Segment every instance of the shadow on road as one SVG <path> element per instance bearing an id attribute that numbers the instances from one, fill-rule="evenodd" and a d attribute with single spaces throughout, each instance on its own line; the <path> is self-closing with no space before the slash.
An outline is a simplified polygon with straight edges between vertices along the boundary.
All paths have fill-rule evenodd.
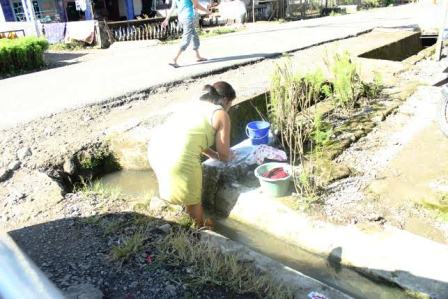
<path id="1" fill-rule="evenodd" d="M 48 52 L 44 54 L 46 63 L 47 63 L 48 68 L 52 68 L 61 67 L 78 63 L 85 61 L 85 56 L 89 54 L 87 53 L 66 53 Z"/>
<path id="2" fill-rule="evenodd" d="M 228 56 L 224 57 L 211 58 L 206 61 L 202 62 L 193 63 L 189 64 L 181 65 L 181 67 L 185 67 L 199 65 L 214 63 L 230 61 L 241 60 L 249 60 L 253 59 L 257 60 L 262 59 L 271 58 L 279 56 L 282 53 L 278 53 L 274 52 L 275 53 L 258 53 L 243 55 Z"/>

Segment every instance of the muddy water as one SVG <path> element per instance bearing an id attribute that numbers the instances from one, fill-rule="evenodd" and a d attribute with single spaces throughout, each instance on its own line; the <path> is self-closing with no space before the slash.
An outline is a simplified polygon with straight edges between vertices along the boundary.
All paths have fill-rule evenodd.
<path id="1" fill-rule="evenodd" d="M 401 289 L 386 285 L 376 283 L 357 273 L 356 271 L 343 267 L 334 260 L 321 257 L 292 245 L 290 245 L 268 234 L 258 231 L 236 221 L 229 219 L 215 219 L 215 230 L 231 239 L 242 243 L 258 252 L 270 257 L 308 276 L 312 277 L 321 281 L 356 298 L 365 299 L 372 299 L 409 298 Z"/>
<path id="2" fill-rule="evenodd" d="M 153 195 L 157 193 L 158 187 L 157 180 L 154 172 L 147 170 L 143 171 L 135 170 L 122 170 L 124 171 L 119 171 L 106 175 L 99 180 L 101 183 L 108 187 L 116 188 L 120 191 L 121 195 L 131 200 L 134 199 L 138 199 L 147 196 Z"/>
<path id="3" fill-rule="evenodd" d="M 362 276 L 355 271 L 342 267 L 335 262 L 308 252 L 294 246 L 290 245 L 267 234 L 256 230 L 232 220 L 228 219 L 217 218 L 216 221 L 215 231 L 224 235 L 280 262 L 309 276 L 319 280 L 356 298 L 371 299 L 408 298 L 400 289 L 385 285 L 376 283 Z M 100 181 L 107 186 L 119 189 L 124 196 L 130 199 L 137 199 L 148 195 L 157 193 L 157 182 L 153 171 L 120 171 L 104 176 Z"/>

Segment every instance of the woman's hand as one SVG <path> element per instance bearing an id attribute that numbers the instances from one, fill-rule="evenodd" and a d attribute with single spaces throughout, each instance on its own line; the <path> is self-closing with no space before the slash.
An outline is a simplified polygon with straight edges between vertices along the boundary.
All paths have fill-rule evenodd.
<path id="1" fill-rule="evenodd" d="M 215 160 L 219 160 L 219 156 L 218 153 L 213 150 L 209 148 L 205 150 L 201 153 L 208 157 Z"/>
<path id="2" fill-rule="evenodd" d="M 215 160 L 224 161 L 230 161 L 234 159 L 236 155 L 234 151 L 232 150 L 230 150 L 230 152 L 228 160 L 225 160 L 221 159 L 219 153 L 209 148 L 205 150 L 201 153 L 208 157 Z"/>

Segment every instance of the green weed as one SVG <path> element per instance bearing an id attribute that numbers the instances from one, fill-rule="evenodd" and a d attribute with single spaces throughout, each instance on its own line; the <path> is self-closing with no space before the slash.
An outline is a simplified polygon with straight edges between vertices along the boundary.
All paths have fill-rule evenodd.
<path id="1" fill-rule="evenodd" d="M 107 146 L 101 146 L 95 149 L 82 151 L 77 154 L 77 158 L 79 165 L 79 169 L 80 173 L 84 176 L 94 177 L 105 173 L 109 173 L 113 171 L 119 170 L 121 167 L 116 158 Z"/>
<path id="2" fill-rule="evenodd" d="M 322 115 L 318 113 L 315 113 L 313 124 L 312 139 L 314 143 L 317 148 L 321 148 L 327 145 L 331 140 L 331 138 L 334 132 L 333 129 L 330 124 L 326 123 L 322 120 Z"/>
<path id="3" fill-rule="evenodd" d="M 111 251 L 111 256 L 113 260 L 118 261 L 122 263 L 127 261 L 138 252 L 143 246 L 144 240 L 146 239 L 143 233 L 138 232 L 133 235 L 127 239 L 121 244 L 113 247 Z"/>
<path id="4" fill-rule="evenodd" d="M 353 63 L 348 52 L 344 52 L 343 54 L 336 54 L 334 57 L 333 63 L 330 67 L 333 75 L 333 98 L 335 106 L 349 110 L 353 109 L 356 105 L 362 93 L 363 87 L 357 68 L 356 64 Z"/>
<path id="5" fill-rule="evenodd" d="M 179 216 L 176 222 L 181 226 L 186 228 L 190 228 L 194 226 L 194 222 L 192 218 L 188 215 L 187 214 L 183 214 Z"/>
<path id="6" fill-rule="evenodd" d="M 210 37 L 217 36 L 225 34 L 233 33 L 238 32 L 238 30 L 234 28 L 226 27 L 220 27 L 222 28 L 218 28 L 205 31 L 206 30 L 201 30 L 200 35 L 200 36 L 205 38 Z"/>
<path id="7" fill-rule="evenodd" d="M 102 183 L 98 181 L 92 182 L 94 183 L 90 182 L 81 181 L 81 184 L 76 187 L 74 191 L 76 192 L 80 192 L 88 196 L 89 195 L 96 195 L 102 198 L 107 199 L 113 201 L 118 200 L 121 194 L 121 193 L 119 189 L 106 186 Z"/>
<path id="8" fill-rule="evenodd" d="M 149 193 L 151 194 L 145 194 L 142 200 L 134 205 L 133 208 L 134 211 L 139 212 L 147 212 L 149 209 L 152 197 L 154 196 L 154 193 Z"/>
<path id="9" fill-rule="evenodd" d="M 260 273 L 249 264 L 238 261 L 234 256 L 228 255 L 223 255 L 210 245 L 199 241 L 197 236 L 191 232 L 182 230 L 173 232 L 166 236 L 159 246 L 160 253 L 159 258 L 165 262 L 174 266 L 182 265 L 187 266 L 191 269 L 191 278 L 187 281 L 192 285 L 196 285 L 201 286 L 209 284 L 224 286 L 238 293 L 243 294 L 252 293 L 256 294 L 261 298 L 294 298 L 292 291 L 287 287 L 273 280 L 265 274 Z"/>
<path id="10" fill-rule="evenodd" d="M 319 147 L 327 143 L 332 135 L 332 131 L 322 120 L 322 116 L 317 114 L 315 109 L 310 108 L 315 104 L 324 99 L 331 90 L 321 71 L 310 73 L 304 75 L 298 74 L 294 74 L 288 62 L 287 62 L 283 65 L 278 65 L 273 74 L 271 82 L 271 101 L 268 107 L 269 115 L 271 122 L 275 128 L 279 130 L 281 140 L 283 145 L 288 151 L 292 165 L 295 166 L 301 165 L 293 173 L 293 178 L 296 191 L 303 197 L 314 197 L 317 191 L 314 183 L 313 174 L 314 169 L 312 160 L 308 159 L 307 155 L 314 152 Z M 306 181 L 302 176 L 307 175 Z"/>
<path id="11" fill-rule="evenodd" d="M 83 42 L 77 41 L 66 42 L 68 43 L 63 42 L 49 45 L 49 51 L 55 51 L 53 52 L 64 51 L 76 51 L 83 50 L 87 48 L 93 48 L 87 44 Z"/>

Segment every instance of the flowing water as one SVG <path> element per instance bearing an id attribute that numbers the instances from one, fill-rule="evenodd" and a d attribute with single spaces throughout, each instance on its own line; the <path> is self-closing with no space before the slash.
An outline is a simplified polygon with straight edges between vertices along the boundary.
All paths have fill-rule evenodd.
<path id="1" fill-rule="evenodd" d="M 401 289 L 372 281 L 352 270 L 340 265 L 336 261 L 320 256 L 311 253 L 292 245 L 290 245 L 266 233 L 259 231 L 230 219 L 216 218 L 215 231 L 235 241 L 239 242 L 296 270 L 344 292 L 356 298 L 365 299 L 393 299 L 408 298 Z M 152 171 L 119 171 L 105 176 L 99 180 L 107 186 L 119 189 L 124 196 L 131 199 L 137 199 L 157 192 L 157 181 Z"/>

